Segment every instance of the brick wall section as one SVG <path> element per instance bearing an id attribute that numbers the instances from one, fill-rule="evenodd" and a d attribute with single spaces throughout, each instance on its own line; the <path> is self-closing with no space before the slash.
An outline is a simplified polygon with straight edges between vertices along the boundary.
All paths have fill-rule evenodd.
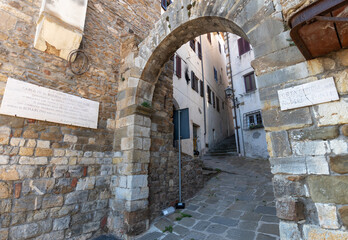
<path id="1" fill-rule="evenodd" d="M 110 189 L 111 178 L 117 172 L 112 160 L 119 156 L 114 147 L 114 138 L 116 102 L 121 55 L 121 44 L 134 34 L 142 39 L 160 16 L 160 7 L 155 0 L 149 0 L 138 3 L 128 0 L 122 2 L 118 1 L 89 0 L 83 42 L 83 49 L 90 58 L 91 65 L 89 71 L 80 76 L 73 75 L 67 67 L 66 61 L 33 48 L 34 37 L 41 1 L 10 1 L 0 0 L 0 7 L 0 75 L 0 101 L 1 101 L 7 78 L 11 77 L 38 85 L 100 102 L 98 129 L 94 130 L 1 115 L 0 120 L 0 239 L 25 239 L 35 237 L 61 239 L 89 238 L 107 231 L 107 221 L 109 213 L 109 198 L 114 197 Z"/>
<path id="2" fill-rule="evenodd" d="M 149 206 L 151 219 L 153 219 L 161 214 L 161 210 L 174 205 L 179 200 L 178 171 L 178 149 L 173 148 L 173 132 L 174 128 L 173 121 L 173 63 L 171 60 L 166 63 L 164 68 L 155 87 L 152 105 L 154 112 L 152 116 L 151 135 L 152 142 L 151 145 L 151 155 L 149 166 Z M 193 196 L 199 189 L 203 187 L 202 162 L 199 158 L 194 158 L 188 155 L 182 154 L 182 197 L 184 201 Z"/>

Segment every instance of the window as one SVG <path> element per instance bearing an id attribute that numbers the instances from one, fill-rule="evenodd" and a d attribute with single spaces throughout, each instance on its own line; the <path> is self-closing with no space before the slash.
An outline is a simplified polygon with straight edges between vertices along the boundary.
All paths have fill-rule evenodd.
<path id="1" fill-rule="evenodd" d="M 219 49 L 220 55 L 221 53 L 221 46 L 220 42 L 218 42 Z"/>
<path id="2" fill-rule="evenodd" d="M 170 0 L 161 0 L 161 4 L 162 8 L 166 11 L 168 6 L 173 2 Z"/>
<path id="3" fill-rule="evenodd" d="M 216 99 L 216 103 L 217 111 L 220 112 L 220 108 L 219 99 L 217 95 Z"/>
<path id="4" fill-rule="evenodd" d="M 215 98 L 215 94 L 216 93 L 212 92 L 212 102 L 214 109 L 215 107 L 215 102 L 216 104 Z"/>
<path id="5" fill-rule="evenodd" d="M 198 54 L 199 59 L 202 60 L 202 52 L 201 43 L 197 42 Z"/>
<path id="6" fill-rule="evenodd" d="M 247 129 L 252 129 L 263 128 L 263 124 L 262 120 L 261 111 L 259 110 L 251 112 L 249 112 L 244 114 L 244 128 Z"/>
<path id="7" fill-rule="evenodd" d="M 218 81 L 217 71 L 215 67 L 214 68 L 214 78 L 217 83 Z"/>
<path id="8" fill-rule="evenodd" d="M 196 91 L 197 93 L 199 92 L 198 87 L 198 80 L 197 75 L 196 77 L 193 71 L 191 71 L 191 85 L 192 89 Z"/>
<path id="9" fill-rule="evenodd" d="M 250 45 L 245 39 L 241 38 L 239 39 L 238 40 L 239 56 L 240 56 L 249 51 L 250 51 Z"/>
<path id="10" fill-rule="evenodd" d="M 190 46 L 195 53 L 195 40 L 190 40 Z"/>
<path id="11" fill-rule="evenodd" d="M 178 78 L 181 78 L 181 59 L 177 54 L 176 56 L 176 74 Z"/>
<path id="12" fill-rule="evenodd" d="M 212 104 L 212 100 L 211 96 L 212 94 L 210 93 L 212 93 L 210 88 L 208 85 L 207 88 L 208 102 L 210 104 Z"/>
<path id="13" fill-rule="evenodd" d="M 211 33 L 208 33 L 207 36 L 207 38 L 211 45 Z"/>
<path id="14" fill-rule="evenodd" d="M 223 100 L 222 104 L 222 108 L 224 111 L 225 107 L 225 102 Z"/>
<path id="15" fill-rule="evenodd" d="M 203 81 L 200 81 L 200 96 L 203 97 L 204 97 L 204 85 Z"/>
<path id="16" fill-rule="evenodd" d="M 254 90 L 256 90 L 256 86 L 255 81 L 254 72 L 253 72 L 251 73 L 250 73 L 244 76 L 244 80 L 246 92 L 256 91 Z"/>

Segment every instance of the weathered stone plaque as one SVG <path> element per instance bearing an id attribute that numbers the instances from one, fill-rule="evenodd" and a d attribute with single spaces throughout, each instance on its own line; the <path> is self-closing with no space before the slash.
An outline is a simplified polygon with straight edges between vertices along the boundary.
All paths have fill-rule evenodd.
<path id="1" fill-rule="evenodd" d="M 99 107 L 99 102 L 93 101 L 72 95 L 53 90 L 28 83 L 10 78 L 9 78 L 7 82 L 3 98 L 0 109 L 1 114 L 46 121 L 71 125 L 97 129 Z"/>
<path id="2" fill-rule="evenodd" d="M 281 90 L 278 91 L 278 94 L 281 110 L 285 110 L 298 108 L 308 106 L 314 105 L 327 102 L 339 100 L 339 98 L 335 84 L 334 80 L 332 77 L 313 82 Z"/>

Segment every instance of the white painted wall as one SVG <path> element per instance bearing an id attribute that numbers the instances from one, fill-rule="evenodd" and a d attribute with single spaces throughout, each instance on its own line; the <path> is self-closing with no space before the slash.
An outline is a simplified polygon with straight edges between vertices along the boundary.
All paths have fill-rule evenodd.
<path id="1" fill-rule="evenodd" d="M 182 141 L 182 151 L 187 154 L 193 155 L 193 124 L 199 125 L 199 147 L 200 153 L 204 153 L 211 147 L 228 136 L 233 134 L 233 124 L 232 119 L 231 106 L 227 104 L 224 91 L 228 85 L 226 70 L 226 56 L 224 50 L 224 41 L 222 37 L 216 33 L 211 33 L 211 44 L 207 38 L 207 34 L 196 38 L 196 52 L 194 52 L 190 46 L 189 42 L 183 45 L 176 53 L 182 60 L 182 69 L 181 78 L 176 77 L 178 76 L 174 73 L 173 81 L 174 93 L 174 97 L 179 105 L 180 109 L 189 108 L 190 120 L 190 133 L 191 139 Z M 199 79 L 202 80 L 202 68 L 201 61 L 198 56 L 198 51 L 197 42 L 201 42 L 202 46 L 204 81 L 204 89 L 206 109 L 206 135 L 204 127 L 204 101 L 200 94 L 200 87 L 198 93 L 191 88 L 191 81 L 187 84 L 185 77 L 185 69 L 188 68 L 191 79 L 191 69 Z M 207 92 L 207 84 L 214 91 L 215 95 L 219 97 L 220 101 L 220 112 L 210 104 L 208 103 Z M 219 79 L 221 74 L 221 81 L 216 82 L 214 79 L 214 66 L 217 70 Z M 218 43 L 220 42 L 221 46 L 221 54 L 219 51 Z M 222 102 L 224 102 L 225 107 L 222 109 Z M 214 128 L 215 134 L 212 133 Z"/>
<path id="2" fill-rule="evenodd" d="M 256 87 L 256 91 L 252 92 L 246 93 L 244 81 L 244 76 L 254 71 L 251 66 L 251 62 L 254 58 L 254 53 L 252 49 L 248 52 L 239 57 L 238 41 L 239 36 L 232 34 L 228 34 L 229 38 L 230 54 L 230 60 L 232 68 L 232 75 L 233 83 L 235 91 L 235 95 L 238 99 L 241 104 L 237 110 L 237 116 L 238 126 L 243 126 L 239 130 L 240 141 L 241 145 L 241 153 L 246 156 L 256 158 L 258 157 L 267 158 L 269 157 L 267 150 L 267 146 L 264 128 L 255 129 L 253 130 L 245 129 L 243 118 L 244 114 L 250 112 L 262 109 L 261 108 L 261 104 L 259 98 L 259 94 L 256 77 L 255 78 Z"/>

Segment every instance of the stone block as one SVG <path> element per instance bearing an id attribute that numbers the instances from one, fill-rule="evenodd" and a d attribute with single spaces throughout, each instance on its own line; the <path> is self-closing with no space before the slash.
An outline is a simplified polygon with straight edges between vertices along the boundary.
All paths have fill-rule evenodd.
<path id="1" fill-rule="evenodd" d="M 22 147 L 21 146 L 19 153 L 20 156 L 33 156 L 34 152 L 34 148 Z"/>
<path id="2" fill-rule="evenodd" d="M 86 191 L 74 191 L 76 192 L 72 192 L 66 195 L 65 202 L 65 204 L 70 204 L 81 203 L 87 201 L 88 196 L 88 192 Z"/>
<path id="3" fill-rule="evenodd" d="M 5 182 L 0 182 L 0 199 L 2 199 L 11 198 L 12 192 L 12 186 L 9 184 Z"/>
<path id="4" fill-rule="evenodd" d="M 50 148 L 50 141 L 38 140 L 37 141 L 37 147 L 40 148 Z"/>
<path id="5" fill-rule="evenodd" d="M 35 148 L 36 146 L 36 140 L 34 139 L 31 139 L 27 140 L 27 141 L 25 145 L 26 147 L 31 148 Z"/>
<path id="6" fill-rule="evenodd" d="M 35 152 L 35 156 L 42 157 L 49 157 L 53 155 L 53 151 L 52 149 L 42 148 L 36 148 Z"/>
<path id="7" fill-rule="evenodd" d="M 32 130 L 28 129 L 29 130 L 25 130 L 23 133 L 23 138 L 30 139 L 37 139 L 39 136 L 40 135 L 36 132 Z"/>
<path id="8" fill-rule="evenodd" d="M 0 12 L 0 19 L 2 19 L 2 21 L 0 23 L 0 31 L 5 32 L 6 32 L 13 29 L 14 28 L 16 23 L 17 23 L 17 18 L 12 15 L 8 14 L 7 12 L 1 11 Z"/>
<path id="9" fill-rule="evenodd" d="M 322 239 L 343 240 L 348 238 L 348 233 L 346 232 L 334 230 L 329 230 L 320 228 L 319 226 L 313 225 L 309 225 L 305 224 L 304 226 L 303 224 L 303 239 L 310 240 L 315 240 Z"/>
<path id="10" fill-rule="evenodd" d="M 310 174 L 316 174 L 327 175 L 331 172 L 329 170 L 329 166 L 325 156 L 318 156 L 310 157 L 312 156 L 308 156 L 306 157 L 307 173 Z"/>
<path id="11" fill-rule="evenodd" d="M 290 66 L 265 74 L 258 76 L 258 87 L 261 88 L 269 87 L 275 85 L 276 85 L 287 82 L 291 80 L 297 80 L 305 78 L 309 76 L 309 72 L 307 66 L 308 65 L 304 62 L 294 65 Z M 252 64 L 253 66 L 253 61 Z"/>
<path id="12" fill-rule="evenodd" d="M 312 175 L 307 178 L 309 188 L 313 201 L 317 203 L 329 203 L 344 204 L 348 204 L 348 195 L 346 189 L 348 189 L 348 176 L 316 176 Z"/>
<path id="13" fill-rule="evenodd" d="M 11 210 L 12 204 L 12 200 L 10 199 L 3 199 L 5 200 L 0 200 L 0 214 L 7 213 L 9 213 Z"/>
<path id="14" fill-rule="evenodd" d="M 12 238 L 11 239 L 21 240 L 24 239 L 28 239 L 36 236 L 40 234 L 41 234 L 41 232 L 38 224 L 36 223 L 29 223 L 31 224 L 26 224 L 18 226 L 12 227 L 10 230 L 10 234 L 8 235 Z"/>
<path id="15" fill-rule="evenodd" d="M 337 55 L 336 55 L 341 65 L 346 66 L 348 66 L 348 50 L 344 49 L 341 49 L 343 50 L 337 52 Z"/>
<path id="16" fill-rule="evenodd" d="M 340 208 L 339 207 L 339 212 L 340 218 L 342 222 L 345 227 L 348 227 L 348 206 L 344 206 Z"/>
<path id="17" fill-rule="evenodd" d="M 331 170 L 337 173 L 344 174 L 348 173 L 348 155 L 343 155 L 341 156 L 331 156 L 330 159 L 330 166 Z"/>
<path id="18" fill-rule="evenodd" d="M 338 137 L 339 135 L 339 131 L 338 126 L 329 126 L 327 127 L 323 127 L 311 129 L 306 129 L 296 130 L 292 131 L 290 135 L 292 139 L 297 140 L 295 141 L 315 140 L 323 140 L 334 139 Z"/>
<path id="19" fill-rule="evenodd" d="M 67 165 L 68 163 L 69 162 L 67 157 L 55 157 L 53 158 L 52 158 L 50 162 L 51 164 L 62 165 Z"/>
<path id="20" fill-rule="evenodd" d="M 90 222 L 83 225 L 83 233 L 87 233 L 97 231 L 100 227 L 100 223 L 99 221 L 97 222 Z"/>
<path id="21" fill-rule="evenodd" d="M 63 196 L 59 195 L 47 195 L 43 198 L 42 205 L 42 209 L 46 209 L 56 207 L 61 207 L 63 205 L 64 201 Z"/>
<path id="22" fill-rule="evenodd" d="M 271 143 L 271 149 L 272 153 L 269 154 L 273 157 L 285 157 L 290 156 L 292 152 L 291 151 L 290 145 L 287 132 L 285 131 L 281 131 L 279 132 L 274 132 L 266 133 L 270 135 L 269 136 Z"/>
<path id="23" fill-rule="evenodd" d="M 9 158 L 11 157 L 4 155 L 0 155 L 0 164 L 8 164 L 9 162 Z"/>
<path id="24" fill-rule="evenodd" d="M 0 129 L 0 144 L 4 144 L 5 145 L 9 143 L 10 139 L 11 130 L 10 128 L 5 126 L 1 126 Z"/>
<path id="25" fill-rule="evenodd" d="M 10 141 L 10 145 L 13 146 L 19 146 L 23 147 L 25 143 L 25 140 L 20 138 L 16 138 L 12 137 Z"/>
<path id="26" fill-rule="evenodd" d="M 14 200 L 13 205 L 12 211 L 15 213 L 29 211 L 37 210 L 41 208 L 42 197 L 38 196 L 32 196 L 32 195 L 30 196 L 22 197 L 22 198 Z"/>
<path id="27" fill-rule="evenodd" d="M 69 224 L 71 219 L 70 220 L 70 216 L 66 216 L 61 218 L 55 219 L 54 218 L 53 226 L 53 230 L 56 231 L 63 230 L 69 228 Z"/>
<path id="28" fill-rule="evenodd" d="M 298 227 L 298 224 L 289 222 L 280 221 L 279 225 L 280 235 L 280 239 L 283 240 L 300 240 L 301 238 L 301 233 Z"/>
<path id="29" fill-rule="evenodd" d="M 330 149 L 329 145 L 327 141 L 303 141 L 299 142 L 293 141 L 292 144 L 292 149 L 294 154 L 300 156 L 318 156 L 327 154 L 331 152 Z"/>
<path id="30" fill-rule="evenodd" d="M 322 104 L 318 105 L 314 107 L 314 114 L 315 116 L 318 120 L 318 125 L 320 126 L 333 125 L 344 124 L 348 123 L 348 98 L 341 98 L 341 100 L 339 101 Z"/>
<path id="31" fill-rule="evenodd" d="M 296 197 L 303 197 L 307 195 L 308 195 L 305 187 L 301 177 L 295 176 L 294 176 L 275 175 L 273 178 L 274 194 L 276 198 L 291 197 L 289 196 Z"/>
<path id="32" fill-rule="evenodd" d="M 78 137 L 73 135 L 65 134 L 63 140 L 64 142 L 75 143 L 78 141 Z"/>
<path id="33" fill-rule="evenodd" d="M 78 179 L 80 180 L 78 182 L 76 188 L 77 191 L 82 190 L 87 190 L 94 189 L 95 183 L 95 177 L 87 177 L 85 178 Z"/>
<path id="34" fill-rule="evenodd" d="M 273 109 L 264 111 L 262 111 L 262 115 L 265 128 L 265 130 L 270 131 L 278 131 L 305 127 L 303 126 L 311 125 L 312 123 L 311 115 L 308 108 L 300 108 L 302 109 L 298 109 L 286 111 L 281 111 L 277 109 Z"/>
<path id="35" fill-rule="evenodd" d="M 0 240 L 7 240 L 8 238 L 9 230 L 7 229 L 2 228 L 1 230 L 0 228 Z"/>
<path id="36" fill-rule="evenodd" d="M 130 175 L 132 176 L 127 176 L 127 188 L 138 188 L 147 187 L 148 185 L 148 176 L 146 175 Z"/>
<path id="37" fill-rule="evenodd" d="M 26 165 L 44 165 L 48 164 L 48 160 L 47 157 L 20 157 L 19 162 L 19 164 Z"/>
<path id="38" fill-rule="evenodd" d="M 317 209 L 320 226 L 324 228 L 331 229 L 336 229 L 340 228 L 340 226 L 338 222 L 337 214 L 337 210 L 335 205 L 329 204 L 315 203 Z"/>
<path id="39" fill-rule="evenodd" d="M 305 157 L 287 157 L 283 158 L 270 158 L 271 168 L 272 173 L 275 174 L 305 174 L 307 173 L 306 166 L 306 161 Z"/>
<path id="40" fill-rule="evenodd" d="M 20 178 L 19 174 L 16 168 L 16 166 L 3 166 L 5 167 L 0 167 L 0 180 L 8 181 L 15 180 L 19 180 Z"/>
<path id="41" fill-rule="evenodd" d="M 348 137 L 348 124 L 347 124 L 343 126 L 342 129 L 342 134 L 347 137 Z"/>
<path id="42" fill-rule="evenodd" d="M 335 155 L 347 154 L 348 152 L 348 141 L 345 139 L 336 139 L 329 141 L 329 142 L 332 153 L 337 154 Z"/>
<path id="43" fill-rule="evenodd" d="M 277 199 L 276 203 L 277 217 L 284 220 L 295 221 L 297 221 L 305 219 L 304 214 L 304 204 L 297 199 L 291 198 L 280 198 L 282 199 Z"/>

